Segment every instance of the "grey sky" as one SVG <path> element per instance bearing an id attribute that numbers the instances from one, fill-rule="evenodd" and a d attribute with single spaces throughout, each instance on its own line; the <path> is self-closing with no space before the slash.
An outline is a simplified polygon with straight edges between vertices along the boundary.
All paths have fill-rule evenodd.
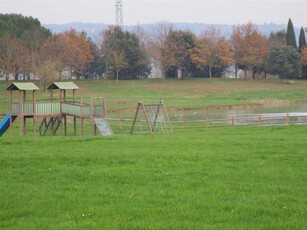
<path id="1" fill-rule="evenodd" d="M 123 6 L 124 24 L 128 25 L 150 23 L 154 23 L 160 21 L 166 21 L 174 23 L 182 22 L 216 24 L 244 24 L 250 21 L 257 24 L 268 23 L 286 24 L 289 18 L 291 18 L 295 27 L 307 26 L 307 0 L 203 0 L 127 0 L 123 0 Z M 61 24 L 71 22 L 94 22 L 110 24 L 114 24 L 115 20 L 115 0 L 0 0 L 0 9 L 1 13 L 20 13 L 27 16 L 32 16 L 39 19 L 43 23 L 54 23 Z"/>

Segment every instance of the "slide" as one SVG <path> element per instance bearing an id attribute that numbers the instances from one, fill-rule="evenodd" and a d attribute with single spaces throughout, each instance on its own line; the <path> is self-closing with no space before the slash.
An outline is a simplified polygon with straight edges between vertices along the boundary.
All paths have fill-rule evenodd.
<path id="1" fill-rule="evenodd" d="M 10 126 L 10 113 L 8 113 L 5 117 L 0 124 L 0 138 Z M 12 116 L 12 120 L 14 123 L 14 120 L 18 117 L 16 116 Z"/>
<path id="2" fill-rule="evenodd" d="M 101 134 L 104 136 L 109 136 L 113 135 L 113 132 L 111 128 L 106 120 L 102 118 L 94 118 L 94 121 Z"/>

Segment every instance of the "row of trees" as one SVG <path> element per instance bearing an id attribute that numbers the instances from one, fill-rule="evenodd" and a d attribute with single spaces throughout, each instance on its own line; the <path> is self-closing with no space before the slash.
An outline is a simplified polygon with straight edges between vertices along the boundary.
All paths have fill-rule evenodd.
<path id="1" fill-rule="evenodd" d="M 85 33 L 79 33 L 74 30 L 70 30 L 60 34 L 54 35 L 47 29 L 41 26 L 39 21 L 30 17 L 24 17 L 20 15 L 13 14 L 11 15 L 0 15 L 0 64 L 1 74 L 8 80 L 10 76 L 14 76 L 16 80 L 21 73 L 25 78 L 31 75 L 37 76 L 46 84 L 50 81 L 54 80 L 56 76 L 60 78 L 62 72 L 66 69 L 83 75 L 84 71 L 93 60 L 93 56 L 90 47 L 90 42 Z"/>
<path id="2" fill-rule="evenodd" d="M 230 66 L 235 66 L 236 77 L 238 69 L 243 69 L 246 77 L 249 70 L 253 77 L 266 76 L 266 73 L 277 74 L 281 78 L 300 78 L 307 75 L 307 51 L 305 33 L 302 27 L 299 38 L 299 46 L 297 46 L 292 22 L 289 19 L 287 31 L 272 32 L 269 37 L 265 37 L 254 24 L 250 23 L 243 25 L 234 26 L 232 35 L 227 39 L 218 31 L 214 28 L 207 29 L 197 36 L 188 31 L 175 30 L 171 24 L 165 22 L 157 23 L 150 34 L 145 32 L 140 26 L 133 32 L 124 31 L 119 27 L 112 26 L 101 32 L 99 42 L 94 43 L 85 33 L 81 33 L 71 29 L 59 34 L 53 34 L 42 26 L 38 20 L 31 17 L 25 17 L 13 14 L 14 15 L 0 15 L 0 68 L 6 80 L 11 76 L 17 78 L 20 74 L 39 77 L 45 84 L 62 77 L 64 71 L 69 72 L 69 76 L 89 78 L 100 76 L 116 79 L 132 79 L 145 78 L 149 76 L 153 68 L 160 70 L 163 79 L 173 77 L 221 77 L 224 70 Z"/>

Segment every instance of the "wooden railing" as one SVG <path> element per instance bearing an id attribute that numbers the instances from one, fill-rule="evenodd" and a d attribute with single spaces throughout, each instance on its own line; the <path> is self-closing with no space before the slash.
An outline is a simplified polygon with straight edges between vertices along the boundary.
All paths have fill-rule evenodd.
<path id="1" fill-rule="evenodd" d="M 92 106 L 88 104 L 83 104 L 71 102 L 62 102 L 64 103 L 56 102 L 23 102 L 22 104 L 13 102 L 12 105 L 12 114 L 18 115 L 22 114 L 23 115 L 49 115 L 60 114 L 62 113 L 74 116 L 84 117 L 99 116 L 103 116 L 104 113 L 102 105 L 96 105 Z"/>
<path id="2" fill-rule="evenodd" d="M 35 102 L 37 103 L 29 102 L 24 102 L 20 105 L 19 103 L 12 103 L 12 114 L 33 115 L 43 115 L 54 114 L 58 114 L 61 112 L 60 109 L 60 103 L 58 102 Z"/>

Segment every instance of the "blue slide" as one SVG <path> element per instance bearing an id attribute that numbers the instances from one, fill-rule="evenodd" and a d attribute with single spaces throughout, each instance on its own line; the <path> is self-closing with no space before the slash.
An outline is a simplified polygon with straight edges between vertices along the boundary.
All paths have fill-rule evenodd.
<path id="1" fill-rule="evenodd" d="M 10 126 L 10 113 L 8 113 L 5 117 L 0 124 L 0 138 Z M 16 116 L 12 116 L 12 122 L 14 122 L 14 120 L 18 117 Z"/>

